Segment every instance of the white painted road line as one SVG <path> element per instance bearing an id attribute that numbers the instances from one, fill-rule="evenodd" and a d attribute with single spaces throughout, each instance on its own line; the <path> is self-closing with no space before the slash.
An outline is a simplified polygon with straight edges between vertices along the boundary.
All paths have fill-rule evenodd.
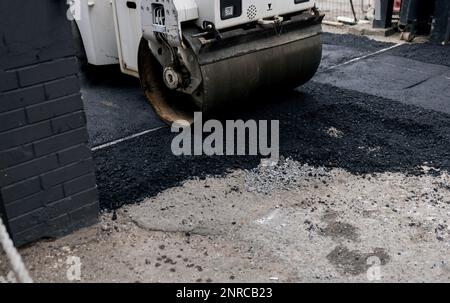
<path id="1" fill-rule="evenodd" d="M 91 149 L 92 151 L 96 151 L 116 145 L 130 140 L 136 138 L 140 137 L 145 135 L 159 130 L 165 128 L 167 128 L 167 126 L 163 126 L 156 128 L 147 130 L 142 132 L 137 133 L 123 138 L 107 143 L 97 146 Z"/>
<path id="2" fill-rule="evenodd" d="M 331 70 L 347 65 L 352 63 L 357 62 L 376 55 L 383 53 L 396 48 L 400 46 L 406 44 L 404 43 L 399 43 L 384 49 L 356 58 L 329 68 L 325 70 L 325 72 Z"/>

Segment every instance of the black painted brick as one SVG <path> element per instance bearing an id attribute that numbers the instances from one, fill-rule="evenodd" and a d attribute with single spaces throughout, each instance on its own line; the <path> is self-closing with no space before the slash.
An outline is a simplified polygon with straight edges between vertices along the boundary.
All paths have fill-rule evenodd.
<path id="1" fill-rule="evenodd" d="M 41 86 L 35 86 L 22 89 L 14 90 L 0 95 L 0 112 L 4 112 L 20 108 L 41 102 L 45 100 L 44 88 Z"/>
<path id="2" fill-rule="evenodd" d="M 62 165 L 67 165 L 78 161 L 81 159 L 85 159 L 91 157 L 91 152 L 87 145 L 83 144 L 84 145 L 79 145 L 59 152 L 58 155 L 59 163 Z"/>
<path id="3" fill-rule="evenodd" d="M 96 186 L 96 179 L 94 174 L 92 173 L 72 180 L 65 183 L 64 186 L 64 192 L 66 196 L 70 196 L 77 193 L 90 188 L 95 188 Z"/>
<path id="4" fill-rule="evenodd" d="M 30 122 L 33 123 L 48 119 L 68 113 L 81 110 L 83 109 L 83 104 L 81 99 L 81 95 L 78 93 L 73 95 L 67 96 L 54 100 L 46 102 L 31 106 L 26 108 L 28 117 Z"/>
<path id="5" fill-rule="evenodd" d="M 18 109 L 20 110 L 16 110 L 3 113 L 0 114 L 0 132 L 23 126 L 28 123 L 27 122 L 27 117 L 24 109 Z"/>
<path id="6" fill-rule="evenodd" d="M 3 221 L 4 225 L 6 225 L 7 230 L 9 228 L 8 223 L 7 216 L 6 218 L 6 213 L 4 207 L 4 202 L 3 204 L 1 193 L 0 194 L 0 217 Z"/>
<path id="7" fill-rule="evenodd" d="M 34 151 L 36 156 L 41 156 L 64 149 L 70 147 L 74 145 L 83 143 L 87 143 L 88 139 L 88 135 L 87 131 L 85 127 L 54 136 L 38 141 L 34 143 Z"/>
<path id="8" fill-rule="evenodd" d="M 28 229 L 43 223 L 49 219 L 47 215 L 45 207 L 40 208 L 35 210 L 18 217 L 9 220 L 9 225 L 10 229 L 13 234 L 22 232 Z"/>
<path id="9" fill-rule="evenodd" d="M 82 208 L 90 203 L 91 199 L 93 199 L 92 204 L 96 204 L 97 193 L 94 189 L 88 192 L 84 192 L 73 198 L 66 198 L 56 202 L 48 204 L 47 205 L 10 220 L 10 229 L 14 234 L 21 233 L 31 228 L 45 224 L 47 228 L 45 236 L 52 236 L 55 229 L 63 228 L 66 232 L 73 231 L 72 223 L 68 214 Z M 55 224 L 58 218 L 67 217 L 61 224 Z M 96 212 L 94 216 L 98 216 Z M 83 220 L 83 218 L 79 218 L 79 220 Z M 62 232 L 62 229 L 58 234 Z"/>
<path id="10" fill-rule="evenodd" d="M 31 195 L 40 191 L 41 189 L 41 183 L 39 177 L 35 177 L 29 179 L 22 182 L 17 183 L 13 185 L 5 187 L 1 189 L 1 193 L 4 203 L 9 203 L 27 196 Z"/>
<path id="11" fill-rule="evenodd" d="M 52 128 L 54 133 L 61 133 L 76 129 L 82 127 L 86 125 L 86 119 L 84 111 L 80 111 L 76 112 L 59 117 L 52 119 L 51 124 L 52 122 Z"/>
<path id="12" fill-rule="evenodd" d="M 99 209 L 92 156 L 87 144 L 88 138 L 78 76 L 78 63 L 75 57 L 70 25 L 65 16 L 67 8 L 65 1 L 51 0 L 47 1 L 21 0 L 19 1 L 0 1 L 0 18 L 5 26 L 0 29 L 0 214 L 6 219 L 10 219 L 8 228 L 16 244 L 21 245 L 43 237 L 55 237 L 96 222 Z"/>
<path id="13" fill-rule="evenodd" d="M 70 24 L 66 17 L 67 5 L 65 0 L 47 0 L 43 1 L 29 0 L 16 0 L 14 1 L 0 1 L 0 15 L 2 22 L 0 29 L 0 33 L 3 43 L 0 43 L 0 67 L 7 69 L 15 68 L 63 57 L 69 56 L 74 54 L 73 41 L 70 37 Z"/>
<path id="14" fill-rule="evenodd" d="M 50 121 L 45 121 L 40 123 L 29 125 L 19 128 L 5 132 L 0 133 L 0 151 L 14 147 L 47 137 L 52 134 L 52 130 Z"/>
<path id="15" fill-rule="evenodd" d="M 0 187 L 7 186 L 12 184 L 23 180 L 27 178 L 32 177 L 57 168 L 58 164 L 57 156 L 54 154 L 52 155 L 32 160 L 19 165 L 8 168 L 1 171 Z"/>
<path id="16" fill-rule="evenodd" d="M 56 202 L 48 204 L 46 207 L 47 215 L 51 217 L 56 217 L 60 215 L 65 213 L 69 213 L 96 202 L 98 198 L 98 193 L 96 187 L 91 189 L 87 190 L 72 196 Z"/>
<path id="17" fill-rule="evenodd" d="M 70 221 L 65 221 L 62 227 L 69 231 L 73 229 L 72 225 L 86 225 L 88 222 L 92 224 L 97 217 L 99 207 L 97 201 L 97 189 L 92 189 L 66 199 L 51 203 L 23 215 L 10 220 L 10 229 L 14 234 L 21 233 L 31 228 L 44 224 L 49 224 L 51 221 L 63 216 L 70 214 Z M 51 226 L 51 230 L 55 230 L 55 227 L 60 226 L 58 225 Z"/>
<path id="18" fill-rule="evenodd" d="M 33 211 L 50 203 L 64 198 L 64 194 L 63 187 L 60 185 L 38 193 L 21 199 L 14 202 L 10 204 L 6 204 L 5 208 L 8 214 L 9 218 L 13 219 L 14 218 Z"/>
<path id="19" fill-rule="evenodd" d="M 58 98 L 64 96 L 74 94 L 80 91 L 80 87 L 79 80 L 77 76 L 69 77 L 50 82 L 46 83 L 44 86 L 47 100 Z"/>
<path id="20" fill-rule="evenodd" d="M 32 143 L 28 145 L 25 145 L 0 152 L 0 169 L 2 169 L 16 165 L 30 160 L 33 159 L 34 155 Z"/>
<path id="21" fill-rule="evenodd" d="M 79 211 L 84 211 L 84 216 L 75 222 L 71 219 L 70 214 L 63 214 L 55 218 L 50 219 L 38 225 L 32 227 L 26 230 L 21 232 L 14 235 L 14 241 L 16 245 L 20 246 L 44 237 L 49 238 L 56 238 L 67 234 L 77 229 L 95 224 L 97 220 L 97 212 L 93 213 L 88 213 L 96 211 L 95 204 L 99 203 L 95 203 L 92 205 L 88 205 L 90 208 L 86 207 Z"/>
<path id="22" fill-rule="evenodd" d="M 56 170 L 45 174 L 41 175 L 41 183 L 44 188 L 48 188 L 58 184 L 64 183 L 70 180 L 92 172 L 94 169 L 94 164 L 92 159 L 87 159 L 76 163 Z"/>
<path id="23" fill-rule="evenodd" d="M 31 227 L 25 230 L 14 235 L 14 243 L 19 246 L 26 244 L 40 238 L 56 238 L 67 234 L 73 231 L 71 224 L 69 215 L 64 214 L 58 217 L 50 219 L 37 225 Z"/>
<path id="24" fill-rule="evenodd" d="M 70 218 L 71 217 L 67 214 L 63 214 L 58 217 L 54 218 L 53 218 L 47 221 L 45 233 L 47 237 L 54 238 L 61 236 L 74 231 Z"/>
<path id="25" fill-rule="evenodd" d="M 19 82 L 20 86 L 24 87 L 48 81 L 55 80 L 59 78 L 68 76 L 73 75 L 78 73 L 78 63 L 76 57 L 70 57 L 39 64 L 33 66 L 20 69 L 18 71 Z"/>
<path id="26" fill-rule="evenodd" d="M 100 212 L 99 205 L 99 204 L 95 202 L 91 204 L 83 207 L 70 213 L 69 215 L 71 219 L 72 227 L 73 229 L 77 229 L 92 225 L 96 223 L 98 218 L 98 213 Z"/>
<path id="27" fill-rule="evenodd" d="M 44 237 L 49 238 L 56 238 L 67 234 L 75 230 L 95 224 L 97 221 L 98 203 L 94 203 L 74 212 L 73 211 L 75 220 L 71 218 L 70 214 L 63 214 L 58 217 L 50 219 L 43 223 L 39 224 L 19 233 L 14 234 L 14 241 L 16 245 L 20 246 Z"/>
<path id="28" fill-rule="evenodd" d="M 2 92 L 15 89 L 19 87 L 19 85 L 17 75 L 15 72 L 9 72 L 1 71 L 0 69 L 0 92 Z"/>
<path id="29" fill-rule="evenodd" d="M 11 235 L 16 246 L 21 246 L 29 243 L 36 240 L 37 239 L 45 237 L 49 237 L 47 234 L 48 230 L 47 225 L 43 223 L 28 229 L 22 232 L 18 233 L 11 234 Z"/>

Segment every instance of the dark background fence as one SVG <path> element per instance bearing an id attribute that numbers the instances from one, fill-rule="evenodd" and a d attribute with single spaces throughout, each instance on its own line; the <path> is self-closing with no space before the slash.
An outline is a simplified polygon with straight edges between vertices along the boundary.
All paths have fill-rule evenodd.
<path id="1" fill-rule="evenodd" d="M 326 14 L 325 19 L 331 21 L 337 21 L 337 17 L 342 17 L 353 18 L 353 14 L 352 7 L 351 3 L 353 3 L 355 13 L 358 20 L 362 20 L 366 18 L 366 16 L 371 14 L 371 8 L 374 4 L 374 0 L 353 0 L 352 2 L 349 0 L 316 0 L 317 5 L 321 11 Z"/>

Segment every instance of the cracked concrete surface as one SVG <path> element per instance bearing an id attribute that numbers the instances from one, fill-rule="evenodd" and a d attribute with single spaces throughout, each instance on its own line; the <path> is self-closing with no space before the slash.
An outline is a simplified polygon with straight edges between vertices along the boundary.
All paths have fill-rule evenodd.
<path id="1" fill-rule="evenodd" d="M 65 263 L 68 256 L 78 256 L 82 263 L 82 281 L 143 282 L 345 282 L 353 281 L 369 282 L 367 273 L 375 263 L 380 265 L 381 282 L 412 281 L 450 281 L 450 259 L 448 252 L 450 241 L 450 229 L 448 222 L 450 195 L 448 188 L 450 177 L 447 173 L 409 176 L 398 173 L 384 173 L 358 176 L 341 169 L 325 169 L 299 165 L 311 178 L 302 178 L 296 183 L 280 183 L 268 194 L 252 191 L 246 182 L 253 171 L 238 170 L 222 178 L 210 178 L 186 181 L 182 186 L 169 189 L 138 205 L 125 206 L 117 212 L 117 220 L 112 220 L 112 214 L 103 214 L 100 224 L 55 241 L 42 242 L 20 250 L 34 278 L 40 282 L 67 281 L 66 272 L 70 265 Z M 7 268 L 4 258 L 0 258 L 0 273 L 7 273 Z"/>

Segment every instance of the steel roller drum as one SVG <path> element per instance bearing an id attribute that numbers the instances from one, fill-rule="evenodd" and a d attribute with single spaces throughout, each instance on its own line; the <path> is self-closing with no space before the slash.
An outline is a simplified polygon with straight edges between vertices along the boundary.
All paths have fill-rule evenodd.
<path id="1" fill-rule="evenodd" d="M 212 115 L 216 112 L 227 108 L 239 106 L 243 102 L 255 102 L 257 98 L 251 98 L 256 93 L 277 90 L 281 88 L 292 89 L 310 80 L 316 72 L 320 64 L 322 55 L 321 18 L 288 23 L 278 31 L 271 29 L 238 30 L 222 34 L 220 41 L 212 43 L 196 38 L 194 29 L 186 29 L 184 33 L 186 44 L 190 49 L 201 72 L 202 84 L 192 96 L 168 89 L 162 79 L 162 68 L 149 49 L 146 42 L 141 43 L 139 62 L 142 85 L 147 96 L 157 113 L 164 121 L 169 122 L 182 119 L 192 122 L 192 115 L 194 111 L 200 111 L 208 115 Z"/>

